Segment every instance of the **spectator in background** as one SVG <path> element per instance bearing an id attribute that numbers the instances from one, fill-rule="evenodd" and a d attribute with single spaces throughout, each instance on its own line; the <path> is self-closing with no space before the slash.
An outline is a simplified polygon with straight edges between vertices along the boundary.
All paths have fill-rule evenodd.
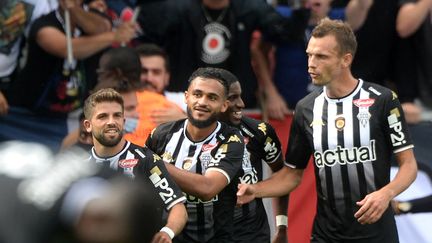
<path id="1" fill-rule="evenodd" d="M 114 31 L 109 31 L 110 25 L 109 21 L 94 13 L 84 11 L 80 0 L 59 0 L 59 8 L 36 20 L 31 28 L 28 41 L 28 58 L 26 64 L 8 91 L 7 98 L 10 105 L 10 111 L 8 115 L 0 118 L 0 141 L 15 139 L 21 140 L 36 141 L 48 145 L 54 150 L 58 150 L 61 142 L 68 130 L 66 122 L 68 113 L 80 107 L 83 99 L 88 92 L 82 60 L 107 47 L 116 42 L 127 42 L 134 36 L 135 31 L 133 23 L 125 23 Z M 67 50 L 65 30 L 64 12 L 68 8 L 71 17 L 72 43 L 73 57 L 79 60 L 70 63 L 66 60 Z"/>
<path id="2" fill-rule="evenodd" d="M 226 0 L 204 0 L 200 1 L 190 0 L 180 0 L 178 1 L 142 1 L 137 4 L 141 7 L 141 13 L 138 19 L 145 35 L 141 37 L 141 41 L 153 42 L 164 47 L 169 56 L 171 67 L 171 78 L 167 90 L 172 91 L 185 91 L 188 85 L 187 80 L 191 73 L 199 67 L 207 66 L 227 69 L 234 73 L 240 80 L 244 89 L 243 98 L 247 108 L 257 108 L 257 102 L 256 93 L 258 86 L 251 64 L 251 57 L 250 44 L 253 31 L 259 29 L 274 41 L 283 41 L 302 38 L 302 33 L 307 23 L 308 16 L 307 11 L 296 10 L 291 19 L 284 19 L 269 5 L 263 0 L 238 0 L 234 1 Z M 265 78 L 261 88 L 267 97 L 279 97 L 270 78 Z M 283 113 L 288 112 L 282 99 L 265 99 L 274 102 L 265 104 L 266 107 L 279 107 Z"/>
<path id="3" fill-rule="evenodd" d="M 304 51 L 310 36 L 312 30 L 318 23 L 322 19 L 326 17 L 333 19 L 337 19 L 346 20 L 351 27 L 355 30 L 361 27 L 367 16 L 369 10 L 373 3 L 373 0 L 350 0 L 344 9 L 331 9 L 332 0 L 306 0 L 305 4 L 310 8 L 311 14 L 308 22 L 308 26 L 305 30 L 303 39 L 297 42 L 284 43 L 276 46 L 275 57 L 275 61 L 274 82 L 279 91 L 289 106 L 290 109 L 294 109 L 298 101 L 315 89 L 310 79 L 307 69 L 307 57 Z M 280 6 L 276 9 L 284 16 L 291 16 L 293 6 Z"/>
<path id="4" fill-rule="evenodd" d="M 396 29 L 401 39 L 399 48 L 395 51 L 398 53 L 397 58 L 398 61 L 395 70 L 395 80 L 396 88 L 401 98 L 402 106 L 406 115 L 408 123 L 416 123 L 420 121 L 421 117 L 421 108 L 414 103 L 414 99 L 418 98 L 428 107 L 432 108 L 432 71 L 431 67 L 432 55 L 432 1 L 428 0 L 401 0 L 399 10 L 396 21 Z"/>
<path id="5" fill-rule="evenodd" d="M 144 89 L 137 92 L 138 104 L 138 110 L 140 117 L 137 129 L 134 133 L 125 135 L 127 139 L 135 143 L 143 146 L 150 132 L 158 125 L 165 122 L 174 121 L 179 119 L 186 118 L 184 92 L 169 92 L 164 89 L 168 84 L 170 75 L 169 70 L 169 64 L 166 53 L 159 47 L 153 44 L 141 44 L 135 49 L 139 55 L 141 66 L 141 84 L 144 85 Z"/>
<path id="6" fill-rule="evenodd" d="M 46 0 L 25 0 L 21 1 L 13 0 L 1 0 L 0 5 L 1 12 L 0 13 L 0 61 L 0 115 L 4 115 L 8 112 L 9 105 L 5 95 L 10 84 L 14 79 L 19 68 L 19 57 L 21 53 L 21 47 L 22 43 L 28 35 L 30 27 L 34 20 L 52 10 Z"/>

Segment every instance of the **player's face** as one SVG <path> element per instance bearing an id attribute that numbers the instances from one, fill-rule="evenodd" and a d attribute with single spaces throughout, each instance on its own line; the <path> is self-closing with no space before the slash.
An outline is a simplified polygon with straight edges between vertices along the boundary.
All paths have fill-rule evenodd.
<path id="1" fill-rule="evenodd" d="M 239 82 L 236 82 L 230 85 L 228 96 L 228 102 L 229 100 L 228 108 L 225 112 L 221 113 L 221 120 L 228 123 L 232 125 L 239 125 L 242 117 L 242 110 L 243 110 L 245 106 L 243 101 L 241 97 L 242 92 L 241 87 Z"/>
<path id="2" fill-rule="evenodd" d="M 342 69 L 342 57 L 339 53 L 338 49 L 338 45 L 334 36 L 333 35 L 329 35 L 319 38 L 311 37 L 306 52 L 308 56 L 308 71 L 314 85 L 323 86 L 328 84 L 334 79 L 341 75 Z"/>
<path id="3" fill-rule="evenodd" d="M 224 88 L 222 84 L 218 81 L 213 79 L 206 79 L 198 77 L 192 81 L 188 89 L 185 93 L 186 100 L 187 106 L 187 112 L 188 118 L 191 124 L 199 128 L 205 128 L 211 126 L 218 118 L 220 112 L 225 112 L 228 106 L 228 102 L 225 98 L 224 93 Z"/>
<path id="4" fill-rule="evenodd" d="M 121 93 L 124 103 L 124 117 L 127 118 L 138 118 L 139 116 L 139 114 L 136 109 L 137 109 L 138 103 L 137 97 L 135 91 L 131 91 L 133 92 L 123 93 Z"/>
<path id="5" fill-rule="evenodd" d="M 121 141 L 123 134 L 122 134 L 124 122 L 124 116 L 123 111 L 121 105 L 115 102 L 103 102 L 96 105 L 93 109 L 91 120 L 85 120 L 84 122 L 87 132 L 91 132 L 94 139 L 99 143 L 104 146 L 109 147 L 114 147 Z"/>
<path id="6" fill-rule="evenodd" d="M 142 83 L 146 84 L 146 89 L 155 92 L 159 93 L 163 93 L 164 89 L 168 84 L 170 75 L 168 71 L 165 67 L 165 60 L 160 56 L 148 56 L 144 57 L 140 57 L 141 65 L 142 69 L 141 73 L 141 77 L 140 79 Z"/>

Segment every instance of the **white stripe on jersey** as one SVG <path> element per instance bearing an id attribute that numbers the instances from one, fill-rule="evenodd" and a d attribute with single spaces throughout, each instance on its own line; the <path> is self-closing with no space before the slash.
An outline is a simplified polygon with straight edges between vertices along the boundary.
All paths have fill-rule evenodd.
<path id="1" fill-rule="evenodd" d="M 322 116 L 323 118 L 323 107 L 325 102 L 325 98 L 324 91 L 322 94 L 315 99 L 313 110 L 313 120 L 312 125 L 313 135 L 313 139 L 314 147 L 315 151 L 322 151 L 322 144 L 321 142 L 322 130 L 324 126 L 328 126 L 328 124 L 321 125 L 323 124 Z M 319 178 L 321 178 L 321 182 L 320 182 L 322 189 L 323 195 L 327 195 L 326 178 L 325 171 L 325 167 L 320 167 L 318 168 L 319 172 Z M 313 125 L 316 123 L 318 125 Z"/>
<path id="2" fill-rule="evenodd" d="M 373 166 L 371 161 L 369 161 L 362 163 L 364 168 L 367 183 L 371 188 L 368 187 L 368 193 L 372 192 L 376 190 L 374 171 Z M 359 128 L 360 140 L 361 146 L 368 146 L 370 141 L 370 124 L 369 119 L 366 124 L 362 124 L 360 121 Z M 367 99 L 370 97 L 370 93 L 362 88 L 360 92 L 360 99 Z M 359 109 L 359 113 L 364 112 L 370 113 L 369 111 L 369 107 L 360 107 Z"/>

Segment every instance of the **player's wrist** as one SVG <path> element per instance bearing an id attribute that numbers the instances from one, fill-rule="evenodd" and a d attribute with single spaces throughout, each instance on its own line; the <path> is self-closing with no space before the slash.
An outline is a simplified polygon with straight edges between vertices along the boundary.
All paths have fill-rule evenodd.
<path id="1" fill-rule="evenodd" d="M 285 215 L 278 215 L 274 218 L 276 218 L 276 227 L 280 228 L 282 227 L 286 228 L 288 224 L 288 217 Z"/>
<path id="2" fill-rule="evenodd" d="M 159 230 L 161 231 L 159 232 L 163 232 L 167 234 L 169 234 L 167 235 L 171 238 L 169 239 L 173 239 L 175 236 L 175 235 L 174 231 L 170 228 L 166 226 L 165 226 Z"/>

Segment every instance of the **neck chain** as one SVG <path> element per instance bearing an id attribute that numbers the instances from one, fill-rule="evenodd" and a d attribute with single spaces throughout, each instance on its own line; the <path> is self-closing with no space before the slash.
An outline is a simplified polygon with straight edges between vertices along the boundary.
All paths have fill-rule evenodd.
<path id="1" fill-rule="evenodd" d="M 205 17 L 208 23 L 213 22 L 221 22 L 224 18 L 227 12 L 229 7 L 225 7 L 221 12 L 218 17 L 217 17 L 215 21 L 210 15 L 206 8 L 202 3 L 201 6 L 201 7 L 203 11 Z"/>

